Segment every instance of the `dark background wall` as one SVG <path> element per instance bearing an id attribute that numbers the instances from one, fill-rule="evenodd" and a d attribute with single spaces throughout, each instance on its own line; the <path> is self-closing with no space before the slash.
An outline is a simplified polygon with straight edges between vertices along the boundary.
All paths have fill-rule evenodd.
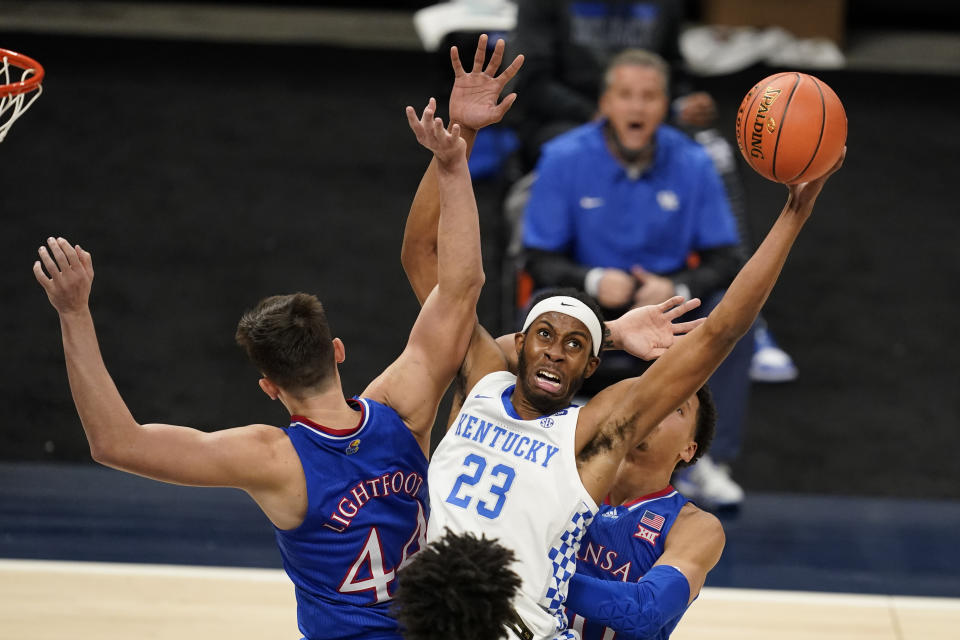
<path id="1" fill-rule="evenodd" d="M 49 234 L 63 235 L 93 252 L 97 273 L 91 302 L 107 364 L 136 418 L 214 429 L 260 421 L 282 425 L 287 416 L 256 389 L 256 374 L 231 339 L 240 313 L 266 294 L 304 290 L 324 299 L 335 331 L 348 345 L 342 376 L 347 393 L 360 393 L 367 382 L 400 352 L 417 308 L 399 267 L 399 246 L 406 209 L 428 157 L 407 129 L 402 108 L 443 92 L 450 81 L 435 55 L 420 52 L 121 40 L 4 33 L 0 45 L 33 55 L 47 66 L 44 94 L 0 146 L 0 294 L 3 301 L 0 373 L 0 460 L 81 461 L 90 459 L 66 384 L 56 316 L 30 272 L 37 248 Z M 955 195 L 960 127 L 956 114 L 960 85 L 958 77 L 833 71 L 818 73 L 843 99 L 850 123 L 848 164 L 828 185 L 764 312 L 780 340 L 798 362 L 802 377 L 791 385 L 754 387 L 745 447 L 736 476 L 750 490 L 960 498 L 960 467 L 953 458 L 960 442 L 957 258 L 960 219 Z M 481 320 L 499 331 L 499 184 L 478 183 L 489 283 L 481 303 Z M 730 76 L 703 80 L 717 99 L 730 135 L 739 99 L 754 82 L 778 69 L 757 66 Z M 756 236 L 765 232 L 783 203 L 784 188 L 760 179 L 742 164 Z"/>

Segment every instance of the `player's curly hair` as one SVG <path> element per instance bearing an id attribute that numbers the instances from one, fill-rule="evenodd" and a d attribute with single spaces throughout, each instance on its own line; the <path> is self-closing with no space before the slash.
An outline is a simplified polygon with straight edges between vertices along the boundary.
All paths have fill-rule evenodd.
<path id="1" fill-rule="evenodd" d="M 522 581 L 510 567 L 515 553 L 483 535 L 479 539 L 473 533 L 455 534 L 447 530 L 444 535 L 421 551 L 398 573 L 398 587 L 394 597 L 393 612 L 400 624 L 406 640 L 497 640 L 506 636 L 505 625 L 513 616 L 511 601 Z"/>

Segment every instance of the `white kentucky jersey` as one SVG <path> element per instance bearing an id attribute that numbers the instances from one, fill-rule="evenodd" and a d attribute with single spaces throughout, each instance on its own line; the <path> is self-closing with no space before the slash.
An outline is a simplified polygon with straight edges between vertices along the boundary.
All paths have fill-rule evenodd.
<path id="1" fill-rule="evenodd" d="M 468 394 L 459 414 L 434 453 L 427 473 L 432 513 L 428 525 L 428 541 L 439 539 L 447 528 L 456 533 L 468 532 L 493 538 L 516 553 L 513 568 L 522 580 L 520 592 L 513 602 L 517 612 L 538 640 L 580 637 L 568 629 L 564 606 L 569 579 L 575 571 L 576 556 L 583 533 L 598 508 L 581 482 L 576 464 L 575 436 L 579 407 L 572 406 L 551 415 L 523 421 L 510 403 L 517 377 L 504 370 L 484 376 Z"/>

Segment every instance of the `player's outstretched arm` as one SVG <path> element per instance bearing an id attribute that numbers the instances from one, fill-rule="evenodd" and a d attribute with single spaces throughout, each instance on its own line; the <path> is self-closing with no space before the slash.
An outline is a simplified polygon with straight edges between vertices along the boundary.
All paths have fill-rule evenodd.
<path id="1" fill-rule="evenodd" d="M 596 395 L 581 411 L 577 432 L 577 451 L 581 451 L 599 432 L 611 437 L 614 450 L 620 453 L 637 444 L 667 415 L 702 386 L 752 324 L 774 286 L 793 244 L 811 213 L 816 199 L 828 177 L 842 166 L 843 155 L 830 172 L 817 180 L 789 187 L 787 201 L 767 236 L 730 285 L 721 301 L 704 322 L 658 358 L 642 376 L 618 382 Z M 590 473 L 581 475 L 592 479 L 591 493 L 602 497 L 623 455 L 606 455 L 587 462 L 591 466 Z"/>
<path id="2" fill-rule="evenodd" d="M 708 573 L 712 570 L 719 560 L 725 545 L 725 536 L 722 525 L 717 517 L 688 503 L 683 509 L 669 532 L 665 542 L 664 552 L 655 565 L 673 567 L 686 578 L 689 588 L 688 603 L 693 601 L 700 593 Z"/>
<path id="3" fill-rule="evenodd" d="M 456 46 L 451 48 L 451 64 L 455 78 L 449 105 L 451 124 L 460 124 L 460 135 L 466 143 L 466 156 L 469 157 L 476 131 L 485 126 L 499 122 L 515 100 L 517 94 L 510 94 L 501 101 L 500 95 L 504 87 L 516 74 L 523 62 L 523 57 L 519 56 L 500 73 L 505 42 L 498 41 L 486 65 L 487 35 L 480 35 L 474 56 L 472 69 L 468 72 L 463 69 Z M 401 263 L 419 301 L 422 305 L 438 282 L 438 225 L 441 207 L 437 160 L 433 159 L 419 185 L 407 218 L 401 252 Z M 491 336 L 477 322 L 458 380 L 458 389 L 472 384 L 476 379 L 469 372 L 480 372 L 479 376 L 488 371 L 505 368 L 501 356 Z M 415 432 L 431 428 L 434 416 L 430 416 L 428 425 L 419 426 L 411 425 Z"/>
<path id="4" fill-rule="evenodd" d="M 468 158 L 477 130 L 500 121 L 515 101 L 517 95 L 513 92 L 500 100 L 500 94 L 505 86 L 516 74 L 523 62 L 523 57 L 519 56 L 498 75 L 503 56 L 504 40 L 498 40 L 488 62 L 485 66 L 487 39 L 485 34 L 479 37 L 472 68 L 468 73 L 463 69 L 456 46 L 450 49 L 451 64 L 455 77 L 449 104 L 450 122 L 460 124 L 460 134 L 466 143 L 466 154 Z M 437 225 L 440 213 L 440 207 L 436 160 L 432 160 L 419 185 L 408 215 L 401 252 L 401 263 L 421 305 L 437 281 Z"/>
<path id="5" fill-rule="evenodd" d="M 718 563 L 725 541 L 723 530 L 717 517 L 690 506 L 686 507 L 671 529 L 666 540 L 664 553 L 640 581 L 634 583 L 603 579 L 576 573 L 570 581 L 566 603 L 570 612 L 616 631 L 616 637 L 626 640 L 642 640 L 658 636 L 661 629 L 681 615 L 700 592 L 707 574 Z"/>
<path id="6" fill-rule="evenodd" d="M 452 122 L 448 130 L 444 128 L 441 118 L 435 117 L 436 103 L 432 97 L 419 120 L 412 107 L 407 107 L 408 121 L 419 142 L 433 152 L 437 167 L 438 189 L 440 196 L 440 214 L 437 227 L 437 288 L 432 294 L 448 306 L 466 309 L 465 315 L 472 317 L 484 278 L 480 245 L 479 218 L 466 156 L 466 143 L 460 135 L 461 125 Z M 457 330 L 458 334 L 469 335 L 469 331 Z M 462 299 L 469 300 L 468 304 L 456 304 Z M 434 315 L 439 315 L 437 311 L 430 311 Z"/>
<path id="7" fill-rule="evenodd" d="M 408 123 L 421 144 L 432 151 L 436 162 L 440 209 L 437 250 L 437 285 L 427 297 L 411 332 L 406 348 L 399 358 L 367 388 L 364 394 L 394 408 L 411 429 L 426 451 L 429 447 L 429 435 L 439 402 L 464 358 L 476 323 L 476 305 L 484 279 L 480 249 L 479 221 L 465 152 L 467 143 L 460 137 L 460 126 L 452 123 L 448 130 L 435 115 L 436 101 L 431 98 L 421 117 L 417 117 L 412 107 L 407 107 Z"/>
<path id="8" fill-rule="evenodd" d="M 140 424 L 134 419 L 107 370 L 102 358 L 88 302 L 94 275 L 92 256 L 78 245 L 72 245 L 63 238 L 50 238 L 39 250 L 39 260 L 33 264 L 34 275 L 59 315 L 68 377 L 73 398 L 94 459 L 104 465 L 167 482 L 204 486 L 228 486 L 246 489 L 252 493 L 278 490 L 287 478 L 289 464 L 279 464 L 283 451 L 274 445 L 274 437 L 282 431 L 262 424 L 210 433 L 175 425 Z M 270 518 L 276 522 L 283 517 L 264 508 Z"/>

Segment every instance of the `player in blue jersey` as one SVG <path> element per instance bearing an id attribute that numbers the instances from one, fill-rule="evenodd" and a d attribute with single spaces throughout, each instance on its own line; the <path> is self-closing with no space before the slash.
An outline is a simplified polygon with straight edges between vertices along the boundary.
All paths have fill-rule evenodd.
<path id="1" fill-rule="evenodd" d="M 511 637 L 576 638 L 580 634 L 569 628 L 563 607 L 581 537 L 617 480 L 621 463 L 650 437 L 674 411 L 691 421 L 698 401 L 695 394 L 749 328 L 772 289 L 782 267 L 827 178 L 842 165 L 842 158 L 827 175 L 807 183 L 789 186 L 787 201 L 771 230 L 703 324 L 676 342 L 670 330 L 650 343 L 647 335 L 625 331 L 622 322 L 604 324 L 600 314 L 574 295 L 548 296 L 534 304 L 520 332 L 496 341 L 478 324 L 457 381 L 462 406 L 433 456 L 430 469 L 431 515 L 427 540 L 436 540 L 445 527 L 455 532 L 491 533 L 518 556 L 514 566 L 523 582 L 514 604 L 521 623 L 510 626 Z M 637 626 L 658 630 L 683 611 L 702 584 L 702 577 L 713 565 L 708 556 L 720 550 L 710 545 L 704 557 L 682 560 L 673 553 L 684 545 L 683 527 L 673 531 L 662 557 L 673 562 L 674 569 L 653 569 L 644 587 L 670 598 L 670 609 Z M 412 206 L 404 238 L 403 265 L 419 299 L 423 300 L 435 281 L 437 192 L 427 186 L 427 175 Z M 569 405 L 580 385 L 597 368 L 601 346 L 620 346 L 637 355 L 660 355 L 643 375 L 610 385 L 581 408 Z M 644 318 L 653 323 L 664 320 L 681 298 L 673 298 Z M 470 130 L 484 123 L 462 120 L 451 102 L 451 118 Z M 444 610 L 437 609 L 437 627 L 442 629 Z M 651 538 L 669 537 L 652 529 Z"/>
<path id="2" fill-rule="evenodd" d="M 638 446 L 629 452 L 619 468 L 615 485 L 586 532 L 577 555 L 577 571 L 571 579 L 566 603 L 571 627 L 579 632 L 584 640 L 606 640 L 612 637 L 628 640 L 666 640 L 691 602 L 697 597 L 708 573 L 719 560 L 724 544 L 722 525 L 715 516 L 696 507 L 669 484 L 674 469 L 694 464 L 708 450 L 715 429 L 716 411 L 707 386 L 702 388 L 662 422 Z"/>
<path id="3" fill-rule="evenodd" d="M 367 640 L 398 640 L 401 632 L 389 609 L 398 571 L 424 544 L 428 513 L 426 479 L 430 429 L 441 397 L 464 358 L 475 322 L 475 307 L 483 281 L 478 217 L 465 154 L 466 145 L 456 125 L 447 130 L 435 116 L 432 98 L 420 119 L 408 106 L 407 119 L 419 142 L 433 152 L 434 177 L 443 201 L 437 250 L 439 279 L 413 326 L 405 350 L 357 397 L 345 400 L 337 367 L 344 359 L 344 346 L 328 326 L 322 305 L 314 296 L 301 293 L 266 298 L 240 320 L 236 338 L 262 375 L 259 385 L 269 397 L 280 401 L 292 416 L 287 428 L 256 424 L 209 433 L 181 426 L 137 423 L 103 363 L 88 301 L 94 275 L 91 254 L 61 238 L 48 238 L 32 270 L 59 315 L 69 382 L 93 458 L 102 464 L 162 481 L 187 485 L 236 487 L 247 492 L 274 525 L 285 568 L 296 588 L 298 623 L 307 640 L 363 637 Z M 501 88 L 519 67 L 519 61 L 491 80 Z M 512 99 L 497 107 L 494 97 L 494 111 L 505 111 Z M 500 56 L 487 67 L 496 71 Z"/>

